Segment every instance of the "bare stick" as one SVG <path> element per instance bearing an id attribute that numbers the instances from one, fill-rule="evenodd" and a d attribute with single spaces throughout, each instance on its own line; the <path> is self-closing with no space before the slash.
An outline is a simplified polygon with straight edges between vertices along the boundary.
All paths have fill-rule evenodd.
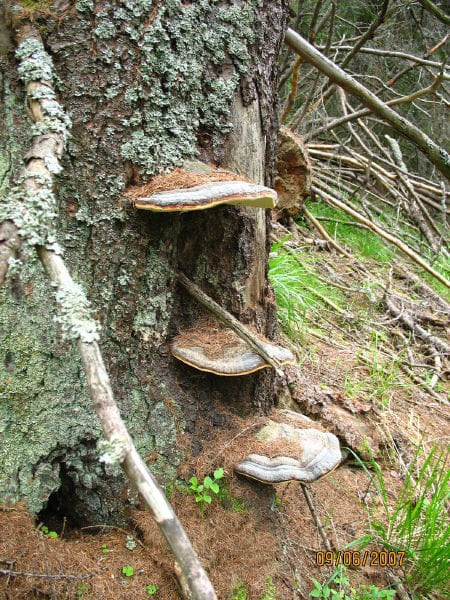
<path id="1" fill-rule="evenodd" d="M 328 233 L 325 229 L 315 217 L 303 206 L 302 210 L 306 218 L 314 227 L 319 233 L 323 239 L 327 240 L 330 245 L 339 253 L 347 257 L 347 258 L 354 259 L 353 255 L 339 245 Z"/>
<path id="2" fill-rule="evenodd" d="M 311 495 L 306 485 L 300 482 L 300 485 L 309 509 L 321 537 L 324 543 L 326 550 L 331 552 L 332 548 L 324 528 L 315 509 Z"/>
<path id="3" fill-rule="evenodd" d="M 318 180 L 314 180 L 316 184 L 311 189 L 320 196 L 328 203 L 343 210 L 352 216 L 357 220 L 366 225 L 379 236 L 391 243 L 397 247 L 419 265 L 446 286 L 450 288 L 450 282 L 442 275 L 432 267 L 415 252 L 401 240 L 381 228 L 352 208 L 345 203 L 339 200 L 330 193 L 334 191 Z M 324 187 L 328 188 L 328 192 L 320 188 Z"/>
<path id="4" fill-rule="evenodd" d="M 409 312 L 403 308 L 399 308 L 394 302 L 392 298 L 389 294 L 385 294 L 385 301 L 389 311 L 392 315 L 416 336 L 427 344 L 435 348 L 444 354 L 449 355 L 450 353 L 450 347 L 441 339 L 431 334 L 415 322 L 415 320 Z"/>
<path id="5" fill-rule="evenodd" d="M 405 265 L 401 264 L 397 261 L 394 261 L 394 271 L 401 277 L 407 280 L 411 283 L 424 294 L 428 295 L 431 298 L 440 306 L 442 310 L 450 314 L 450 304 L 416 274 L 407 269 Z"/>
<path id="6" fill-rule="evenodd" d="M 419 0 L 420 4 L 427 10 L 433 14 L 441 21 L 447 25 L 450 25 L 450 15 L 448 15 L 430 0 Z"/>

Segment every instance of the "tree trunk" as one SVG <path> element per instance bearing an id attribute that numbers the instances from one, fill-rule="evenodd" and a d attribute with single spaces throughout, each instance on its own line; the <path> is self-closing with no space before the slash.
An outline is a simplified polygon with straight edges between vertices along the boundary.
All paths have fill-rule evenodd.
<path id="1" fill-rule="evenodd" d="M 277 123 L 275 108 L 276 58 L 285 29 L 286 1 L 201 2 L 134 0 L 78 1 L 73 8 L 63 0 L 56 0 L 49 9 L 40 2 L 19 16 L 6 8 L 0 28 L 1 102 L 0 189 L 3 202 L 19 170 L 30 139 L 29 123 L 23 109 L 24 92 L 16 71 L 11 18 L 34 18 L 53 59 L 60 101 L 72 119 L 72 135 L 55 190 L 59 203 L 59 239 L 74 278 L 83 285 L 102 325 L 101 347 L 120 409 L 138 449 L 162 484 L 172 479 L 181 456 L 176 439 L 184 430 L 195 434 L 200 415 L 220 424 L 221 406 L 241 413 L 267 410 L 273 403 L 273 376 L 270 370 L 240 378 L 222 378 L 192 370 L 170 358 L 167 343 L 174 334 L 192 324 L 204 311 L 176 284 L 175 272 L 180 269 L 233 315 L 272 339 L 276 334 L 273 296 L 267 282 L 268 221 L 264 209 L 222 207 L 193 213 L 164 215 L 136 210 L 122 197 L 125 187 L 172 168 L 191 156 L 229 168 L 260 182 L 272 185 Z M 18 276 L 11 273 L 8 286 L 2 287 L 0 301 L 0 500 L 25 500 L 34 513 L 47 506 L 71 518 L 75 524 L 124 520 L 126 506 L 137 500 L 120 475 L 98 461 L 96 446 L 101 431 L 92 408 L 76 346 L 64 341 L 55 319 L 53 295 L 37 261 L 28 259 Z"/>

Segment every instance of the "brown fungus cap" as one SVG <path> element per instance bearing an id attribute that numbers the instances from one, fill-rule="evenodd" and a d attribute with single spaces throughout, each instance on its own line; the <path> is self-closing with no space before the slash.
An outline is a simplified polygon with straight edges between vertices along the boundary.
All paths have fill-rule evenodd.
<path id="1" fill-rule="evenodd" d="M 221 326 L 209 323 L 200 323 L 198 326 L 184 332 L 173 339 L 170 345 L 171 352 L 175 358 L 197 369 L 223 376 L 237 376 L 249 374 L 264 368 L 270 367 L 266 360 L 253 350 L 232 331 Z M 286 349 L 268 342 L 262 342 L 267 348 L 271 355 L 276 357 L 282 364 L 294 362 L 294 357 L 290 351 Z"/>
<path id="2" fill-rule="evenodd" d="M 266 444 L 267 454 L 250 454 L 234 467 L 237 473 L 256 480 L 263 483 L 272 484 L 295 480 L 304 483 L 311 483 L 328 474 L 338 466 L 342 459 L 339 442 L 336 436 L 330 433 L 311 428 L 304 429 L 296 427 L 289 423 L 280 423 L 270 420 L 256 435 L 256 441 Z"/>
<path id="3" fill-rule="evenodd" d="M 232 172 L 213 168 L 202 163 L 194 162 L 185 163 L 183 168 L 176 169 L 170 173 L 154 177 L 148 184 L 129 188 L 125 194 L 127 198 L 131 199 L 136 208 L 158 212 L 168 212 L 202 210 L 225 204 L 257 207 L 264 208 L 275 208 L 277 200 L 277 193 L 272 189 L 252 182 Z"/>

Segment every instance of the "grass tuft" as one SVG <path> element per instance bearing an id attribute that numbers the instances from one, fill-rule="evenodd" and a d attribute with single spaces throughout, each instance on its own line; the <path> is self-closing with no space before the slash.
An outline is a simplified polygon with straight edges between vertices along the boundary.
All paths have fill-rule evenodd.
<path id="1" fill-rule="evenodd" d="M 361 460 L 356 458 L 368 475 L 381 501 L 381 514 L 375 505 L 367 509 L 370 521 L 370 530 L 368 534 L 348 546 L 357 546 L 361 549 L 373 543 L 389 551 L 403 552 L 405 580 L 415 597 L 423 598 L 429 595 L 445 598 L 450 597 L 449 573 L 448 568 L 450 557 L 450 525 L 448 517 L 448 504 L 450 500 L 450 471 L 448 470 L 449 448 L 440 451 L 435 447 L 425 456 L 423 452 L 423 448 L 419 447 L 412 462 L 405 475 L 404 483 L 398 494 L 395 504 L 391 504 L 381 468 L 372 456 L 369 464 L 373 474 Z M 423 465 L 419 466 L 419 458 L 424 458 Z"/>

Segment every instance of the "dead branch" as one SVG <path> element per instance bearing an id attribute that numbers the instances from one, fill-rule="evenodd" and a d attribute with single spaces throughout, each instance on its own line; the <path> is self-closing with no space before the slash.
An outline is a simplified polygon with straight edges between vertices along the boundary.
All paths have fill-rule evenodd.
<path id="1" fill-rule="evenodd" d="M 178 272 L 177 277 L 180 284 L 185 288 L 188 293 L 205 307 L 228 327 L 231 329 L 253 349 L 258 354 L 262 357 L 276 370 L 277 374 L 282 375 L 281 367 L 283 366 L 278 358 L 269 353 L 268 349 L 258 336 L 240 322 L 231 314 L 218 304 L 182 273 Z"/>
<path id="2" fill-rule="evenodd" d="M 446 286 L 450 288 L 450 282 L 437 271 L 434 269 L 415 252 L 401 240 L 381 228 L 349 206 L 334 196 L 336 192 L 324 183 L 314 178 L 313 180 L 315 185 L 312 185 L 311 189 L 328 203 L 343 210 L 352 216 L 357 220 L 366 225 L 374 232 L 384 239 L 397 247 L 415 262 Z"/>
<path id="3" fill-rule="evenodd" d="M 407 280 L 418 290 L 423 294 L 429 297 L 437 304 L 441 307 L 444 312 L 450 315 L 450 304 L 445 301 L 441 296 L 417 275 L 409 270 L 405 265 L 401 264 L 397 261 L 394 261 L 393 265 L 394 271 L 399 276 Z"/>
<path id="4" fill-rule="evenodd" d="M 281 122 L 285 122 L 294 104 L 297 95 L 298 79 L 299 71 L 301 66 L 302 60 L 302 56 L 298 55 L 293 68 L 292 75 L 292 81 L 291 90 L 283 113 L 281 117 Z"/>
<path id="5" fill-rule="evenodd" d="M 305 135 L 303 139 L 307 142 L 323 133 L 331 130 L 350 121 L 356 120 L 369 115 L 374 112 L 384 119 L 385 117 L 371 107 L 370 109 L 361 109 L 333 120 L 329 123 Z M 390 100 L 384 103 L 380 100 L 378 101 L 386 107 L 389 107 L 411 102 L 417 99 L 432 93 L 436 93 L 436 91 L 441 84 L 444 78 L 441 72 L 430 85 L 408 95 Z M 367 107 L 368 103 L 358 96 L 358 97 Z M 371 91 L 365 90 L 370 94 L 377 98 Z M 404 119 L 392 111 L 393 115 L 397 115 L 399 119 Z M 411 125 L 406 119 L 404 123 Z M 401 134 L 401 131 L 395 127 Z"/>
<path id="6" fill-rule="evenodd" d="M 404 175 L 403 172 L 407 172 L 407 168 L 404 162 L 399 144 L 395 139 L 385 134 L 385 137 L 389 144 L 395 161 L 399 168 L 397 172 L 399 178 L 402 182 L 410 195 L 410 202 L 403 202 L 403 206 L 410 219 L 415 222 L 435 253 L 439 252 L 439 242 L 435 237 L 431 230 L 430 226 L 432 222 L 428 214 L 424 211 L 420 201 L 407 175 Z M 433 224 L 434 229 L 439 234 L 439 230 L 437 230 Z"/>
<path id="7" fill-rule="evenodd" d="M 327 551 L 332 551 L 331 545 L 325 530 L 315 509 L 311 494 L 308 488 L 305 484 L 300 483 L 300 485 L 309 509 L 320 535 L 321 536 Z"/>
<path id="8" fill-rule="evenodd" d="M 392 87 L 397 80 L 417 66 L 419 65 L 416 62 L 406 67 L 400 71 L 385 84 L 389 87 Z M 443 39 L 433 46 L 431 49 L 424 53 L 423 58 L 427 58 L 431 56 L 440 48 L 446 43 L 449 37 L 449 34 L 446 34 Z M 414 17 L 414 13 L 412 10 L 412 14 Z"/>
<path id="9" fill-rule="evenodd" d="M 25 577 L 45 579 L 56 580 L 76 580 L 83 581 L 94 577 L 106 569 L 102 568 L 91 573 L 82 575 L 70 574 L 59 573 L 55 574 L 47 574 L 43 573 L 29 572 L 15 571 L 7 569 L 0 569 L 0 575 L 5 575 L 9 577 Z"/>
<path id="10" fill-rule="evenodd" d="M 359 48 L 359 52 L 380 56 L 404 59 L 417 63 L 417 64 L 442 69 L 442 62 L 432 61 L 403 52 L 398 51 L 374 48 L 366 47 Z M 353 46 L 345 45 L 341 45 L 337 46 L 331 46 L 330 50 L 351 50 Z M 326 48 L 323 46 L 316 46 L 321 52 Z"/>
<path id="11" fill-rule="evenodd" d="M 322 226 L 318 220 L 303 206 L 302 211 L 306 218 L 320 234 L 322 238 L 326 240 L 338 253 L 343 255 L 350 259 L 354 258 L 350 253 L 339 245 L 327 232 Z"/>
<path id="12" fill-rule="evenodd" d="M 403 307 L 399 308 L 395 303 L 390 295 L 386 292 L 385 297 L 386 305 L 392 316 L 400 322 L 416 336 L 430 346 L 436 349 L 446 355 L 450 354 L 450 347 L 441 339 L 431 334 L 419 325 L 416 322 L 410 312 Z"/>
<path id="13" fill-rule="evenodd" d="M 419 0 L 420 4 L 427 10 L 431 13 L 435 15 L 438 19 L 447 25 L 450 25 L 450 16 L 445 13 L 437 6 L 430 0 Z"/>
<path id="14" fill-rule="evenodd" d="M 90 393 L 107 441 L 101 460 L 111 463 L 120 463 L 130 480 L 138 489 L 174 555 L 176 569 L 179 573 L 180 582 L 187 598 L 198 600 L 216 600 L 216 594 L 184 530 L 156 480 L 149 471 L 136 449 L 119 412 L 98 344 L 98 324 L 90 315 L 89 304 L 82 288 L 74 282 L 54 242 L 53 222 L 49 219 L 42 221 L 41 214 L 46 207 L 41 206 L 43 196 L 48 204 L 54 200 L 51 188 L 54 173 L 60 171 L 59 160 L 64 148 L 67 135 L 67 121 L 64 111 L 56 100 L 52 85 L 52 63 L 44 48 L 38 30 L 26 25 L 19 28 L 17 39 L 18 45 L 19 71 L 26 84 L 32 117 L 38 124 L 43 122 L 50 101 L 53 116 L 58 119 L 57 128 L 35 134 L 22 178 L 22 185 L 11 200 L 11 213 L 19 234 L 23 233 L 23 217 L 35 219 L 34 229 L 28 227 L 25 231 L 28 246 L 35 247 L 46 272 L 56 289 L 56 299 L 60 312 L 59 318 L 64 334 L 70 339 L 76 339 L 87 378 Z M 41 89 L 37 98 L 33 95 L 37 86 Z M 40 70 L 35 67 L 39 62 L 43 65 Z M 33 69 L 29 68 L 29 60 L 33 65 Z M 42 87 L 46 90 L 44 98 Z"/>

